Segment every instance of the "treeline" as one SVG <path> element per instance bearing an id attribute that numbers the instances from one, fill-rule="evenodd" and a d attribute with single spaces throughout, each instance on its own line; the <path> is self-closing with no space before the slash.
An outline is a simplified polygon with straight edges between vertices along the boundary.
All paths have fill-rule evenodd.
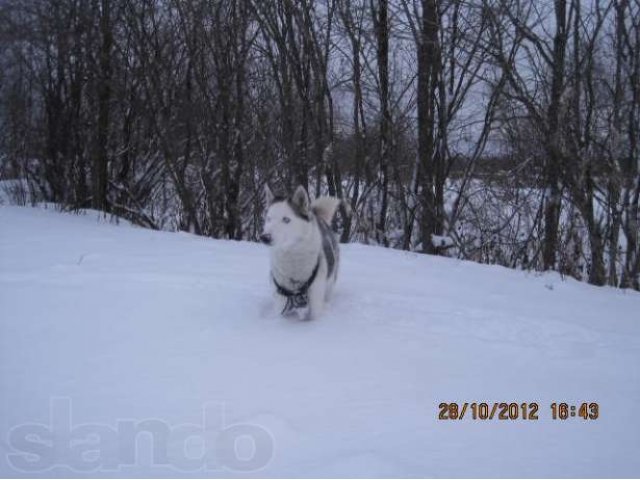
<path id="1" fill-rule="evenodd" d="M 594 283 L 640 289 L 639 219 L 640 185 L 640 0 L 525 0 L 1 0 L 0 9 L 0 173 L 17 202 L 54 202 L 69 209 L 96 208 L 150 228 L 185 230 L 218 238 L 255 239 L 261 228 L 263 184 L 286 190 L 302 183 L 313 194 L 327 193 L 347 199 L 355 215 L 340 215 L 338 227 L 343 241 L 358 241 L 527 269 L 554 270 Z"/>

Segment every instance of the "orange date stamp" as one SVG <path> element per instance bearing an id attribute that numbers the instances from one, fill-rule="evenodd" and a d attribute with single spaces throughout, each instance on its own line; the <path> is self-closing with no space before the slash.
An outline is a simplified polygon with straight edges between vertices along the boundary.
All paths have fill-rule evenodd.
<path id="1" fill-rule="evenodd" d="M 439 406 L 438 420 L 460 420 L 467 418 L 474 420 L 540 420 L 540 408 L 538 402 L 475 402 L 471 403 L 467 402 L 461 403 L 453 402 L 449 403 L 441 402 Z M 567 420 L 573 418 L 580 418 L 584 420 L 596 420 L 600 414 L 599 404 L 595 402 L 583 402 L 576 404 L 571 404 L 564 402 L 554 402 L 549 405 L 552 420 Z"/>

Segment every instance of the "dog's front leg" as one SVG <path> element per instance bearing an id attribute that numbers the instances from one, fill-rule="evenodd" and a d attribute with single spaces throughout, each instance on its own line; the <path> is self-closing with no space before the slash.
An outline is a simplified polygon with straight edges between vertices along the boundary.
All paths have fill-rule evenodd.
<path id="1" fill-rule="evenodd" d="M 274 314 L 279 315 L 285 315 L 286 313 L 287 298 L 274 290 L 272 297 L 273 296 L 272 306 Z"/>
<path id="2" fill-rule="evenodd" d="M 309 307 L 307 317 L 308 321 L 317 318 L 321 313 L 324 305 L 324 301 L 326 290 L 326 280 L 323 276 L 316 279 L 309 289 Z"/>

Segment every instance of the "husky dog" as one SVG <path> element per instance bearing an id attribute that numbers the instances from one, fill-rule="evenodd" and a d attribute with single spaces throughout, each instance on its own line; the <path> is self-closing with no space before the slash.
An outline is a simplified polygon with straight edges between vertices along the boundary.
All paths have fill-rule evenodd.
<path id="1" fill-rule="evenodd" d="M 271 272 L 271 282 L 274 286 L 277 304 L 282 315 L 296 313 L 302 318 L 309 319 L 316 318 L 321 312 L 325 300 L 329 298 L 335 283 L 338 269 L 339 255 L 338 243 L 330 225 L 340 201 L 333 197 L 320 197 L 311 202 L 305 188 L 299 186 L 292 197 L 288 198 L 274 195 L 266 185 L 265 194 L 268 207 L 263 232 L 260 238 L 263 243 L 270 246 Z"/>

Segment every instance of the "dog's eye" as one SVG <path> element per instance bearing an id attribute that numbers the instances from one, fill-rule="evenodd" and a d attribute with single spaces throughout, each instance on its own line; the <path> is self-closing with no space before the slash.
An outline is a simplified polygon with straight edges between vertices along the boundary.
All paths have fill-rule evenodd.
<path id="1" fill-rule="evenodd" d="M 291 220 L 290 218 L 285 216 L 285 217 L 282 218 L 282 221 L 286 224 L 288 224 Z"/>

